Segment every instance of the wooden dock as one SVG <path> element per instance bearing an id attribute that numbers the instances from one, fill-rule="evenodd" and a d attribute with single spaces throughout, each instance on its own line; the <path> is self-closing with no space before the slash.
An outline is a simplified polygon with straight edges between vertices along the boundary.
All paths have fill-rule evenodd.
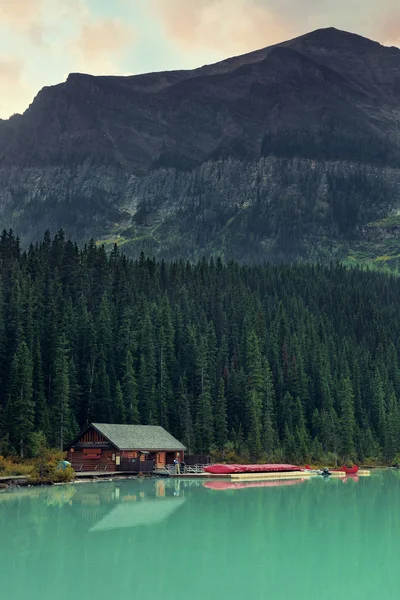
<path id="1" fill-rule="evenodd" d="M 234 481 L 249 481 L 301 479 L 307 479 L 318 476 L 318 474 L 314 472 L 304 471 L 292 471 L 290 472 L 275 472 L 253 473 L 242 473 L 220 474 L 200 473 L 202 474 L 183 474 L 179 475 L 175 474 L 171 474 L 170 477 L 175 478 L 198 479 L 228 479 Z M 334 471 L 328 476 L 335 478 L 344 478 L 348 476 L 344 471 Z M 360 470 L 357 474 L 359 476 L 370 476 L 370 470 Z"/>
<path id="2" fill-rule="evenodd" d="M 315 472 L 303 471 L 292 471 L 290 472 L 280 472 L 246 473 L 214 474 L 204 472 L 198 473 L 170 474 L 168 477 L 182 479 L 226 479 L 234 481 L 260 481 L 277 480 L 308 479 L 319 476 Z M 118 471 L 109 472 L 105 471 L 84 471 L 76 473 L 76 480 L 94 480 L 98 479 L 103 480 L 120 479 L 135 479 L 139 476 L 130 472 Z M 0 477 L 0 485 L 27 485 L 28 481 L 28 477 L 24 476 L 8 476 L 6 477 Z M 330 477 L 337 478 L 343 478 L 347 477 L 347 473 L 340 471 L 335 471 L 330 473 Z M 370 470 L 360 469 L 356 475 L 362 477 L 371 475 Z"/>

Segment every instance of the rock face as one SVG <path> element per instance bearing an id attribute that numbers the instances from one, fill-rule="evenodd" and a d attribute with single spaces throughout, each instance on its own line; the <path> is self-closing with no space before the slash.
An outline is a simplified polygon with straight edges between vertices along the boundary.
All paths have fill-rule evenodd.
<path id="1" fill-rule="evenodd" d="M 126 77 L 97 77 L 72 73 L 65 83 L 42 89 L 26 112 L 0 124 L 0 216 L 3 227 L 13 227 L 26 242 L 41 237 L 45 229 L 63 229 L 79 241 L 91 236 L 122 242 L 129 252 L 143 250 L 166 257 L 194 257 L 215 252 L 242 260 L 272 260 L 329 255 L 329 246 L 362 235 L 362 227 L 397 208 L 400 160 L 400 49 L 385 47 L 359 36 L 327 28 L 272 47 L 191 71 L 181 71 Z"/>

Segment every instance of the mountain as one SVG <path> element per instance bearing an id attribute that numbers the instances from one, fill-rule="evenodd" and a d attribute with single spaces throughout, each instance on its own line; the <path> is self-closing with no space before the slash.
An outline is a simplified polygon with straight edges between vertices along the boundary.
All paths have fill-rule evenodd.
<path id="1" fill-rule="evenodd" d="M 273 260 L 379 254 L 395 259 L 400 250 L 398 227 L 400 168 L 400 49 L 388 48 L 360 36 L 330 28 L 319 30 L 286 42 L 194 70 L 119 77 L 70 74 L 65 83 L 42 89 L 25 113 L 0 122 L 0 219 L 4 227 L 13 227 L 26 242 L 40 238 L 46 228 L 62 229 L 79 241 L 92 236 L 109 244 L 117 240 L 129 252 L 143 251 L 168 258 L 180 256 L 191 258 L 216 253 L 241 260 Z"/>

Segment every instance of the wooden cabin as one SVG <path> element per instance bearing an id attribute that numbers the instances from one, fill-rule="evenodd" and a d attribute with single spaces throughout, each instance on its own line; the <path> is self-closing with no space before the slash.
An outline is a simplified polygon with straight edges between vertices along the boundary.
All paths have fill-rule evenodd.
<path id="1" fill-rule="evenodd" d="M 118 471 L 134 471 L 133 462 L 142 461 L 160 468 L 173 463 L 175 458 L 183 463 L 186 448 L 163 428 L 159 426 L 114 424 L 93 423 L 86 426 L 80 433 L 67 447 L 68 459 L 76 471 L 93 471 L 97 470 Z"/>

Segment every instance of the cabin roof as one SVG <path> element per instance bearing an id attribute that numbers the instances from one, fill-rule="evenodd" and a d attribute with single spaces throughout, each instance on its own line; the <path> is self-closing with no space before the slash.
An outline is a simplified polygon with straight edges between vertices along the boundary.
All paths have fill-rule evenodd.
<path id="1" fill-rule="evenodd" d="M 176 451 L 187 450 L 182 444 L 162 427 L 158 426 L 97 423 L 93 423 L 88 427 L 92 426 L 105 437 L 108 439 L 110 443 L 120 450 L 141 450 Z"/>

